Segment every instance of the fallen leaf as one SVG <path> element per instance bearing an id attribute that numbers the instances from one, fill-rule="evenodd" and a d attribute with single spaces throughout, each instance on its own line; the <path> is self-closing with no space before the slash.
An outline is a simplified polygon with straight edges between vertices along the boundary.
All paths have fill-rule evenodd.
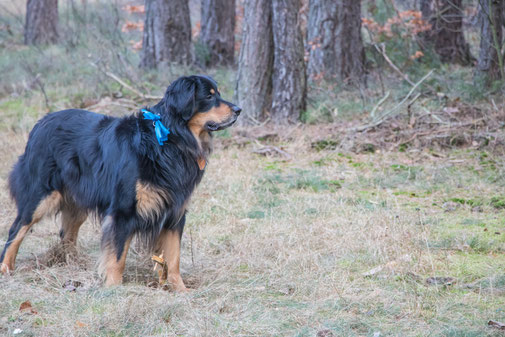
<path id="1" fill-rule="evenodd" d="M 19 310 L 19 311 L 24 312 L 28 312 L 32 314 L 37 314 L 37 312 L 32 306 L 30 302 L 31 301 L 26 301 L 22 303 L 21 304 Z"/>
<path id="2" fill-rule="evenodd" d="M 75 326 L 78 328 L 83 328 L 88 326 L 88 325 L 80 321 L 76 321 Z"/>
<path id="3" fill-rule="evenodd" d="M 164 252 L 163 250 L 159 256 L 153 255 L 151 258 L 154 263 L 155 261 L 155 264 L 153 270 L 158 272 L 159 279 L 158 281 L 160 285 L 166 283 L 168 275 L 168 266 L 165 260 L 163 258 Z"/>
<path id="4" fill-rule="evenodd" d="M 500 329 L 501 330 L 505 330 L 505 324 L 497 321 L 489 320 L 488 323 L 489 326 Z"/>

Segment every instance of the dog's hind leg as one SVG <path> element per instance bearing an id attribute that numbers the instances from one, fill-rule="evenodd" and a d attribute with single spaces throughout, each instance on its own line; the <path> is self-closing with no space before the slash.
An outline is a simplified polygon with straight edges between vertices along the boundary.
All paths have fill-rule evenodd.
<path id="1" fill-rule="evenodd" d="M 18 215 L 16 219 L 10 228 L 8 238 L 3 250 L 2 254 L 0 257 L 0 272 L 5 274 L 12 271 L 14 268 L 15 259 L 20 245 L 27 232 L 28 232 L 31 226 L 26 225 L 21 222 L 21 217 Z"/>
<path id="2" fill-rule="evenodd" d="M 24 238 L 32 226 L 39 221 L 47 214 L 55 212 L 59 209 L 61 198 L 61 193 L 54 191 L 43 198 L 41 200 L 35 208 L 28 206 L 19 210 L 18 215 L 11 227 L 9 231 L 9 235 L 0 259 L 0 272 L 7 273 L 14 269 L 15 261 L 19 248 Z"/>
<path id="3" fill-rule="evenodd" d="M 81 226 L 87 218 L 87 212 L 79 208 L 74 202 L 65 200 L 62 204 L 61 211 L 61 224 L 60 235 L 62 246 L 63 244 L 64 249 L 74 250 L 77 240 L 79 230 Z"/>

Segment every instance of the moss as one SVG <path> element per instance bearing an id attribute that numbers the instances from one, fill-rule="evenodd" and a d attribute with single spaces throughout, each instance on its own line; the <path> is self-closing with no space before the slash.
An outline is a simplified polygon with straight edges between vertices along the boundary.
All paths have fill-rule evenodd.
<path id="1" fill-rule="evenodd" d="M 494 196 L 496 197 L 492 197 L 490 201 L 490 205 L 496 209 L 505 209 L 505 197 L 503 196 Z"/>
<path id="2" fill-rule="evenodd" d="M 338 140 L 334 139 L 322 139 L 324 140 L 319 140 L 312 143 L 311 147 L 317 151 L 328 150 L 332 150 L 336 149 L 340 142 Z"/>

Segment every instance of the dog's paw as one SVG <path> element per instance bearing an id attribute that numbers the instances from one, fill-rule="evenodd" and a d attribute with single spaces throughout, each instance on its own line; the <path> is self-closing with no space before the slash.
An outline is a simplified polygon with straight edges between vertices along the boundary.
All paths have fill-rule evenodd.
<path id="1" fill-rule="evenodd" d="M 11 274 L 12 270 L 6 263 L 1 263 L 0 268 L 0 273 L 4 275 L 8 275 L 7 276 Z"/>

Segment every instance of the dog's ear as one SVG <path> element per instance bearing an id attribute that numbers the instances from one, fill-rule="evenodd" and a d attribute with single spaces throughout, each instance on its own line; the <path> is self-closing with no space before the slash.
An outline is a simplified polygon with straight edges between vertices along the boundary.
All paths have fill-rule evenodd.
<path id="1" fill-rule="evenodd" d="M 194 115 L 196 108 L 196 83 L 195 79 L 188 77 L 181 77 L 172 83 L 167 89 L 165 96 L 165 102 L 167 110 L 186 121 L 187 121 Z"/>

